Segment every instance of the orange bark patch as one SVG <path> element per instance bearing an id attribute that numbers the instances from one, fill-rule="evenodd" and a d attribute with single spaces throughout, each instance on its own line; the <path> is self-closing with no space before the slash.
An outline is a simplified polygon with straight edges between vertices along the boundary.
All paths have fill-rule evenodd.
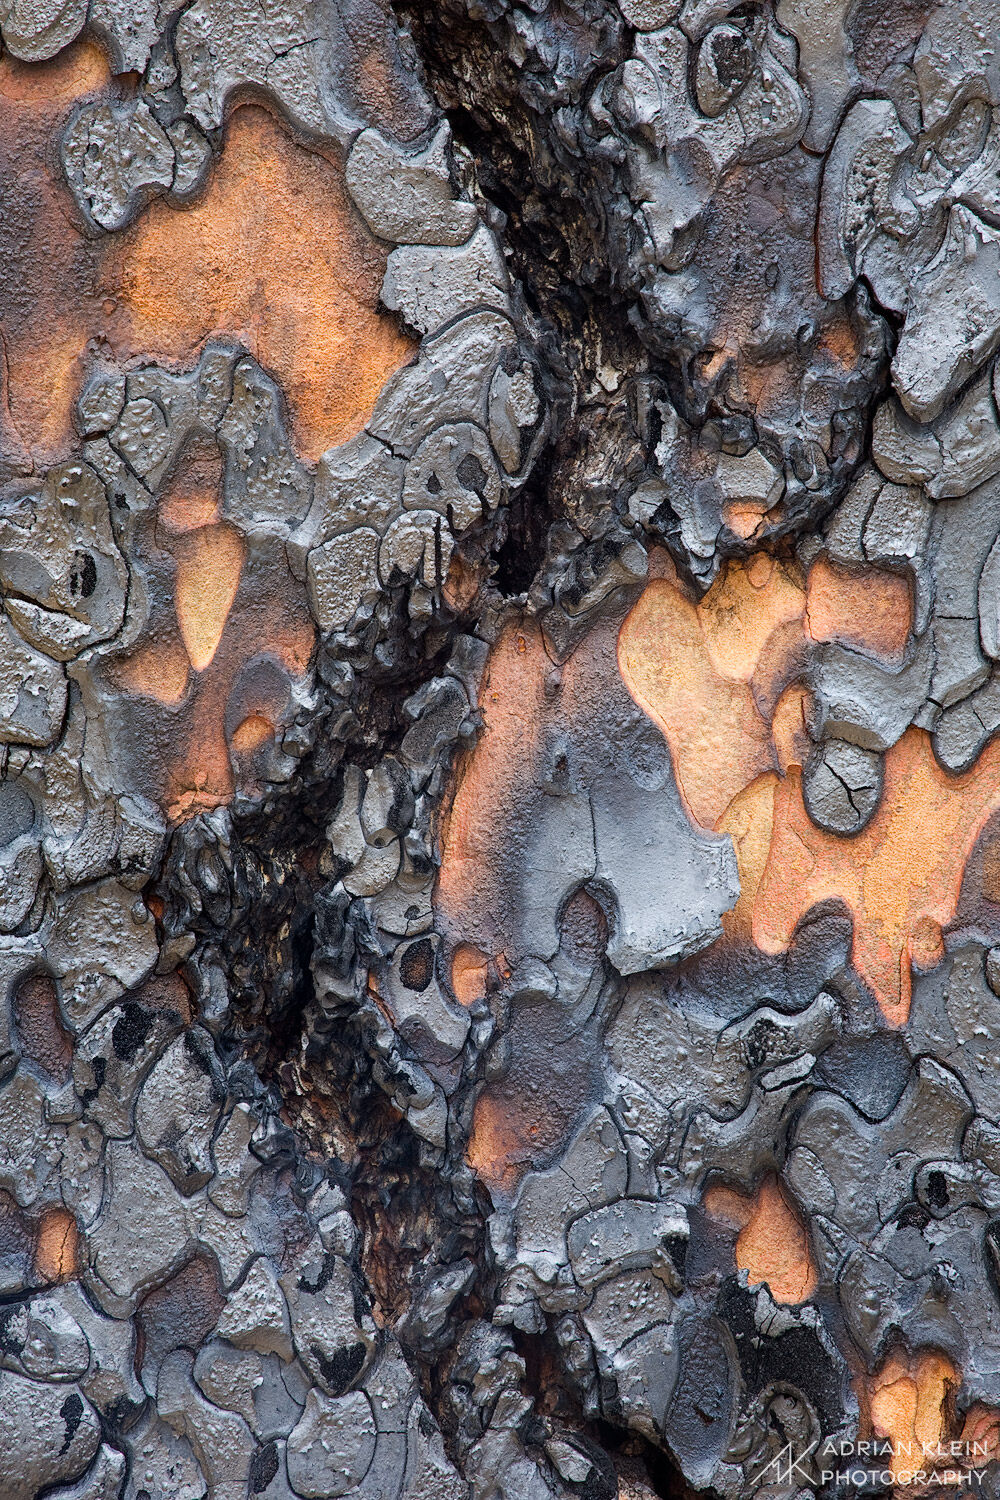
<path id="1" fill-rule="evenodd" d="M 197 439 L 186 444 L 158 502 L 158 518 L 170 531 L 185 531 L 210 525 L 219 520 L 219 498 L 223 474 L 221 453 L 216 443 Z"/>
<path id="2" fill-rule="evenodd" d="M 770 726 L 754 700 L 754 674 L 771 639 L 778 633 L 788 665 L 794 662 L 796 644 L 801 640 L 806 593 L 785 565 L 768 558 L 728 563 L 704 598 L 695 605 L 669 577 L 650 582 L 623 624 L 619 639 L 619 665 L 630 694 L 663 732 L 670 748 L 679 792 L 695 823 L 713 829 L 736 796 L 758 776 L 777 768 L 777 756 Z"/>
<path id="3" fill-rule="evenodd" d="M 193 207 L 178 208 L 156 199 L 123 238 L 115 279 L 122 292 L 122 317 L 132 346 L 156 357 L 190 363 L 211 333 L 236 333 L 264 367 L 275 373 L 288 399 L 299 450 L 310 460 L 361 430 L 387 378 L 412 354 L 412 345 L 389 318 L 376 312 L 384 266 L 383 251 L 362 228 L 347 199 L 339 165 L 293 141 L 287 130 L 260 106 L 244 106 L 230 117 L 222 158 L 214 165 L 206 194 Z"/>
<path id="4" fill-rule="evenodd" d="M 256 726 L 247 729 L 239 744 L 234 740 L 248 719 L 267 721 L 269 728 L 277 723 L 286 706 L 276 684 L 265 687 L 252 710 L 238 721 L 229 737 L 226 731 L 226 714 L 245 664 L 254 656 L 264 652 L 286 667 L 292 676 L 301 675 L 307 665 L 314 638 L 314 628 L 303 601 L 287 593 L 269 591 L 263 598 L 248 600 L 242 609 L 238 599 L 211 662 L 202 675 L 191 699 L 158 725 L 158 738 L 162 748 L 160 798 L 169 820 L 176 823 L 230 801 L 237 787 L 233 756 L 249 763 L 248 749 L 257 748 L 262 740 L 249 747 L 246 740 L 256 735 Z M 247 778 L 240 775 L 241 788 L 249 795 L 257 785 L 252 775 Z"/>
<path id="5" fill-rule="evenodd" d="M 524 1133 L 531 1128 L 531 1122 L 519 1118 L 519 1112 L 508 1108 L 498 1090 L 490 1090 L 480 1095 L 474 1110 L 473 1125 L 465 1157 L 475 1172 L 492 1188 L 508 1192 L 515 1188 L 525 1170 Z"/>
<path id="6" fill-rule="evenodd" d="M 28 115 L 38 115 L 48 119 L 54 106 L 66 106 L 106 85 L 111 77 L 108 61 L 100 46 L 90 38 L 83 38 L 65 49 L 55 58 L 45 62 L 22 62 L 6 51 L 0 59 L 0 98 L 18 106 Z"/>
<path id="7" fill-rule="evenodd" d="M 154 604 L 146 637 L 128 654 L 109 658 L 104 668 L 113 688 L 128 696 L 113 710 L 139 753 L 131 756 L 138 790 L 158 801 L 173 823 L 228 802 L 238 787 L 250 796 L 260 789 L 254 753 L 272 738 L 289 704 L 290 679 L 301 677 L 307 668 L 316 634 L 301 585 L 291 576 L 281 541 L 256 541 L 253 562 L 244 567 L 249 545 L 229 522 L 190 527 L 170 525 L 160 509 L 147 539 Z M 172 521 L 218 508 L 195 456 L 196 477 L 185 486 L 182 469 L 169 488 Z"/>
<path id="8" fill-rule="evenodd" d="M 977 1402 L 967 1411 L 959 1439 L 963 1446 L 963 1453 L 971 1454 L 974 1467 L 981 1467 L 985 1461 L 995 1460 L 1000 1452 L 1000 1410 Z"/>
<path id="9" fill-rule="evenodd" d="M 901 1350 L 890 1355 L 872 1376 L 862 1376 L 857 1383 L 863 1417 L 873 1435 L 892 1444 L 892 1459 L 883 1465 L 892 1471 L 896 1485 L 911 1493 L 916 1473 L 934 1474 L 933 1485 L 960 1484 L 960 1471 L 983 1466 L 996 1456 L 1000 1435 L 1000 1411 L 979 1403 L 969 1409 L 960 1425 L 953 1399 L 961 1384 L 961 1377 L 950 1359 L 938 1350 L 926 1349 L 911 1354 Z M 958 1453 L 951 1452 L 951 1443 L 958 1443 Z"/>
<path id="10" fill-rule="evenodd" d="M 928 968 L 941 957 L 941 929 L 954 920 L 967 859 L 990 815 L 1000 806 L 1000 743 L 990 744 L 973 770 L 954 778 L 937 765 L 926 732 L 912 728 L 886 755 L 884 796 L 869 827 L 849 839 L 829 834 L 813 825 L 803 806 L 800 768 L 805 748 L 805 693 L 792 682 L 775 696 L 784 679 L 795 675 L 804 597 L 778 563 L 765 572 L 754 559 L 747 565 L 732 563 L 698 606 L 669 577 L 650 582 L 622 626 L 617 652 L 622 677 L 635 700 L 660 728 L 668 742 L 683 802 L 696 824 L 733 836 L 740 878 L 741 898 L 723 924 L 772 954 L 787 950 L 797 925 L 811 907 L 825 900 L 842 900 L 854 917 L 853 961 L 890 1023 L 902 1024 L 909 1013 L 912 962 Z"/>
<path id="11" fill-rule="evenodd" d="M 991 842 L 983 850 L 981 864 L 981 884 L 983 896 L 994 903 L 1000 901 L 1000 847 Z"/>
<path id="12" fill-rule="evenodd" d="M 65 1208 L 55 1207 L 45 1211 L 40 1220 L 35 1250 L 35 1270 L 44 1281 L 51 1283 L 65 1281 L 76 1274 L 78 1267 L 78 1233 L 75 1219 Z"/>
<path id="13" fill-rule="evenodd" d="M 78 227 L 76 211 L 58 161 L 58 137 L 76 101 L 90 97 L 111 81 L 106 57 L 91 40 L 79 41 L 45 64 L 19 62 L 6 53 L 0 59 L 0 201 L 3 205 L 3 224 L 0 228 L 0 429 L 0 455 L 20 473 L 30 470 L 32 459 L 40 466 L 67 452 L 74 442 L 71 407 L 82 383 L 87 339 L 101 330 L 103 315 L 97 289 L 99 252 Z"/>
<path id="14" fill-rule="evenodd" d="M 810 700 L 810 693 L 800 684 L 791 684 L 781 695 L 775 707 L 771 725 L 773 741 L 780 771 L 785 775 L 793 767 L 803 767 L 813 746 L 807 728 Z"/>
<path id="15" fill-rule="evenodd" d="M 238 587 L 245 554 L 244 542 L 234 528 L 224 524 L 202 527 L 177 538 L 173 549 L 177 564 L 175 591 L 175 605 L 180 633 L 193 668 L 199 673 L 210 664 L 218 647 Z"/>
<path id="16" fill-rule="evenodd" d="M 564 1018 L 550 1006 L 514 1006 L 506 1037 L 510 1060 L 504 1077 L 489 1081 L 476 1101 L 466 1159 L 490 1189 L 501 1195 L 510 1195 L 527 1171 L 547 1167 L 564 1147 L 594 1095 L 594 1061 L 587 1038 L 581 1031 L 567 1038 Z"/>
<path id="17" fill-rule="evenodd" d="M 799 920 L 813 906 L 824 900 L 843 900 L 853 916 L 852 961 L 891 1024 L 902 1025 L 908 1016 L 911 996 L 911 960 L 930 968 L 941 956 L 941 931 L 955 916 L 966 862 L 990 814 L 1000 806 L 1000 741 L 989 745 L 972 771 L 952 778 L 936 763 L 927 732 L 911 728 L 886 755 L 883 798 L 869 826 L 852 838 L 839 838 L 814 827 L 804 808 L 798 771 L 775 785 L 773 817 L 766 862 L 753 894 L 752 914 L 747 913 L 741 873 L 741 896 L 737 911 L 749 916 L 754 942 L 768 954 L 786 950 Z"/>
<path id="18" fill-rule="evenodd" d="M 378 307 L 386 251 L 367 230 L 347 198 L 340 161 L 299 141 L 261 105 L 243 105 L 229 119 L 222 156 L 211 166 L 206 190 L 193 206 L 177 207 L 157 198 L 124 231 L 95 238 L 86 233 L 59 164 L 58 140 L 76 101 L 121 95 L 101 50 L 83 40 L 41 66 L 0 57 L 0 192 L 7 230 L 0 232 L 0 422 L 3 454 L 16 470 L 27 471 L 66 456 L 75 443 L 71 414 L 85 375 L 88 346 L 95 342 L 119 362 L 156 359 L 189 367 L 212 334 L 235 335 L 278 380 L 287 396 L 296 446 L 307 461 L 360 431 L 389 375 L 412 355 L 413 345 Z"/>
<path id="19" fill-rule="evenodd" d="M 810 635 L 817 641 L 837 641 L 860 649 L 888 661 L 898 661 L 902 657 L 913 623 L 912 593 L 907 577 L 882 569 L 855 569 L 842 567 L 821 556 L 812 565 L 808 578 L 807 601 L 807 624 Z"/>
<path id="20" fill-rule="evenodd" d="M 509 1035 L 511 1062 L 506 1077 L 486 1085 L 476 1102 L 466 1156 L 468 1162 L 492 1191 L 510 1196 L 525 1174 L 548 1165 L 556 1152 L 564 1147 L 590 1091 L 589 1067 L 580 1045 L 569 1045 L 561 1049 L 538 1045 L 535 1019 L 526 1012 L 517 1017 Z"/>
<path id="21" fill-rule="evenodd" d="M 723 569 L 697 608 L 710 660 L 721 677 L 750 683 L 768 643 L 779 627 L 800 621 L 803 608 L 802 585 L 785 565 L 764 554 L 756 554 L 744 563 L 732 561 Z"/>
<path id="22" fill-rule="evenodd" d="M 785 1304 L 798 1304 L 811 1297 L 816 1285 L 816 1274 L 810 1251 L 807 1231 L 783 1195 L 775 1177 L 771 1176 L 762 1182 L 754 1195 L 748 1196 L 728 1188 L 712 1185 L 705 1194 L 704 1207 L 712 1217 L 725 1219 L 740 1229 L 735 1248 L 737 1270 L 747 1272 L 750 1286 L 767 1283 L 774 1301 Z"/>
<path id="23" fill-rule="evenodd" d="M 734 535 L 745 541 L 753 537 L 760 527 L 767 513 L 767 508 L 764 503 L 750 500 L 728 501 L 723 506 L 723 523 Z"/>
<path id="24" fill-rule="evenodd" d="M 147 643 L 128 656 L 119 659 L 113 669 L 114 682 L 126 693 L 151 697 L 168 706 L 177 706 L 185 696 L 191 669 L 188 655 L 181 642 L 166 640 Z"/>
<path id="25" fill-rule="evenodd" d="M 453 992 L 460 1003 L 466 1006 L 472 1005 L 476 1000 L 485 996 L 488 970 L 488 962 L 486 956 L 472 944 L 462 944 L 456 950 L 452 960 L 451 981 Z"/>
<path id="26" fill-rule="evenodd" d="M 817 344 L 817 353 L 827 355 L 847 370 L 853 370 L 857 367 L 859 355 L 859 342 L 857 333 L 847 316 L 842 314 L 830 320 Z"/>
<path id="27" fill-rule="evenodd" d="M 233 733 L 231 743 L 233 750 L 240 754 L 251 754 L 270 739 L 274 732 L 275 727 L 263 714 L 253 713 L 241 722 Z"/>
<path id="28" fill-rule="evenodd" d="M 464 758 L 456 791 L 447 812 L 441 838 L 443 854 L 435 895 L 436 910 L 449 915 L 451 929 L 473 939 L 493 958 L 503 947 L 504 935 L 498 924 L 503 882 L 497 859 L 497 829 L 513 823 L 533 782 L 545 707 L 545 680 L 552 666 L 536 626 L 506 630 L 491 652 L 481 696 L 486 731 L 478 747 Z"/>
<path id="29" fill-rule="evenodd" d="M 898 1482 L 905 1471 L 921 1466 L 921 1448 L 936 1448 L 945 1433 L 945 1400 L 950 1388 L 956 1388 L 960 1382 L 951 1361 L 934 1351 L 923 1351 L 910 1361 L 892 1356 L 872 1380 L 869 1397 L 872 1427 L 876 1435 L 891 1442 L 893 1447 L 893 1471 Z"/>

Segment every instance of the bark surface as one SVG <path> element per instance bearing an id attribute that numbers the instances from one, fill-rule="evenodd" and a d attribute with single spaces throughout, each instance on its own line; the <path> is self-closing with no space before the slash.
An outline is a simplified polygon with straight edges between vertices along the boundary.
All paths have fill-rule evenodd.
<path id="1" fill-rule="evenodd" d="M 1000 1493 L 1000 418 L 1000 91 L 995 0 L 776 0 L 0 0 L 0 1500 L 644 1500 L 702 1492 L 727 1499 Z"/>

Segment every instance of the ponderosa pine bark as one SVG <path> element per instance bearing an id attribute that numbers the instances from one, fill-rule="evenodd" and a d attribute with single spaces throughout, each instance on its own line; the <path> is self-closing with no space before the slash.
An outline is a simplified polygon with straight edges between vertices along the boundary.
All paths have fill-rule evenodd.
<path id="1" fill-rule="evenodd" d="M 1000 443 L 994 358 L 1000 341 L 1000 14 L 994 0 L 766 0 L 0 0 L 0 1500 L 612 1500 L 1000 1493 Z"/>

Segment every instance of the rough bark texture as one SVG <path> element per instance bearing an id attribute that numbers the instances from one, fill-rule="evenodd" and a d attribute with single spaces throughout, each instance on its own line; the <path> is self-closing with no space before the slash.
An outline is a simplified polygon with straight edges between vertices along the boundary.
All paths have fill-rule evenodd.
<path id="1" fill-rule="evenodd" d="M 994 351 L 1000 346 L 1000 10 L 993 0 L 776 0 L 128 0 L 0 1 L 0 1500 L 640 1500 L 704 1490 L 729 1500 L 1000 1490 L 1000 494 Z"/>

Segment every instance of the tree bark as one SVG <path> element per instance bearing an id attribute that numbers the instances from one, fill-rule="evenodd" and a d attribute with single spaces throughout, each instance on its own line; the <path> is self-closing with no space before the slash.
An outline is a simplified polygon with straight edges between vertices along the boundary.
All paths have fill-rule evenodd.
<path id="1" fill-rule="evenodd" d="M 723 5 L 700 0 L 44 0 L 0 1 L 0 1500 L 590 1500 L 1000 1491 L 1000 739 L 1000 428 L 994 383 L 1000 320 L 997 80 L 988 4 Z"/>

